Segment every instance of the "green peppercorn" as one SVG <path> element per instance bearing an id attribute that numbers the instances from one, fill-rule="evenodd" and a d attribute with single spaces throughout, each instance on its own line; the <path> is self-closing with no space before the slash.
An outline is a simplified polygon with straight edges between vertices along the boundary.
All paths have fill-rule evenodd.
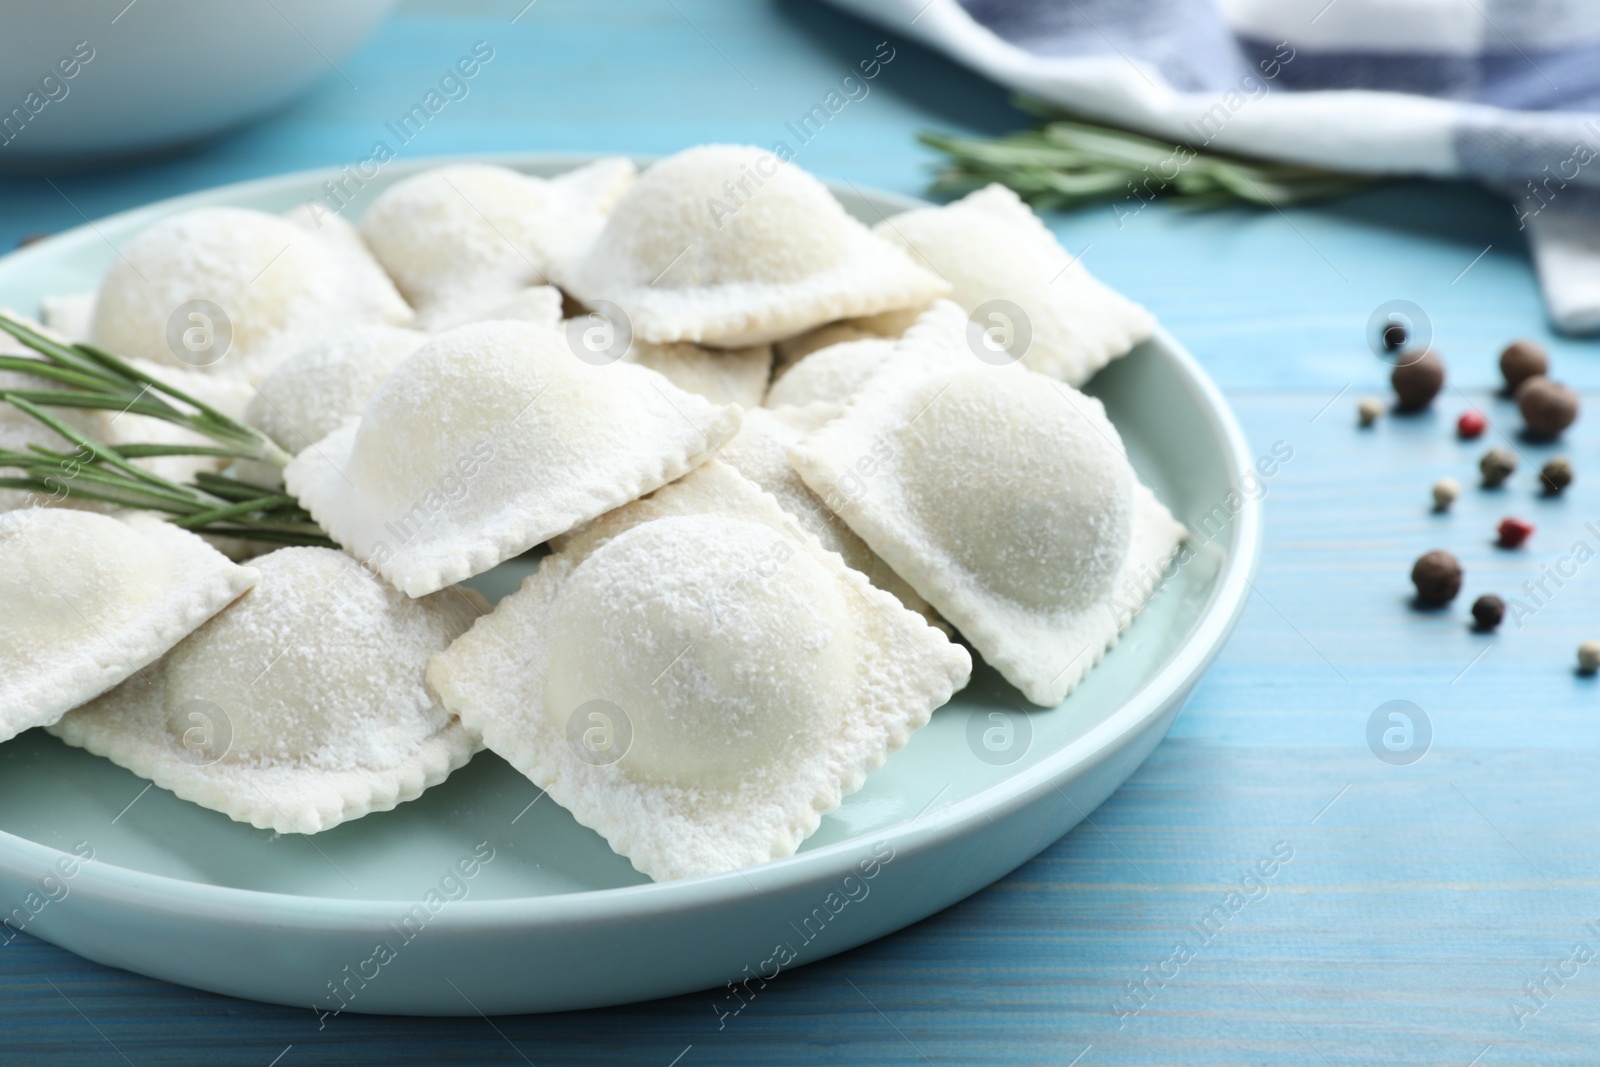
<path id="1" fill-rule="evenodd" d="M 1546 493 L 1552 495 L 1561 494 L 1572 482 L 1574 477 L 1571 462 L 1566 456 L 1558 456 L 1546 463 L 1542 469 L 1540 477 Z"/>
<path id="2" fill-rule="evenodd" d="M 1491 448 L 1480 458 L 1479 467 L 1482 478 L 1482 483 L 1485 488 L 1495 488 L 1501 486 L 1510 475 L 1516 470 L 1518 463 L 1516 455 L 1505 448 Z"/>

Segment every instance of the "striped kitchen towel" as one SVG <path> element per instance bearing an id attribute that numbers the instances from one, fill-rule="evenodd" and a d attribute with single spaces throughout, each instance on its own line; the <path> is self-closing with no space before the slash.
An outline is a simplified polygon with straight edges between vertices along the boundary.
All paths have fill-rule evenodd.
<path id="1" fill-rule="evenodd" d="M 1570 333 L 1600 332 L 1600 3 L 1595 0 L 827 0 L 832 4 L 932 46 L 1006 86 L 1046 99 L 1090 119 L 1211 150 L 1365 172 L 1478 179 L 1508 197 L 1519 226 L 1527 231 L 1549 313 L 1557 328 Z"/>

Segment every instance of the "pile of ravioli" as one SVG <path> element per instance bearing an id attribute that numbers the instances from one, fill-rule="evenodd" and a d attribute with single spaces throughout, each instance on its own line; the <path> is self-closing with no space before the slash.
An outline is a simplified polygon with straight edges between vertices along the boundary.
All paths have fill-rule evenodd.
<path id="1" fill-rule="evenodd" d="M 153 517 L 5 493 L 0 510 L 0 741 L 39 726 L 188 800 L 261 828 L 309 835 L 415 798 L 488 747 L 654 880 L 709 875 L 785 857 L 969 681 L 975 652 L 1038 706 L 1056 706 L 1095 665 L 1150 596 L 1185 531 L 1136 475 L 1101 404 L 1078 387 L 1151 333 L 1149 314 L 1093 279 L 1014 194 L 1001 187 L 862 225 L 805 171 L 754 148 L 705 145 L 647 167 L 607 159 L 546 181 L 487 164 L 446 165 L 393 183 L 355 225 L 314 207 L 279 216 L 232 208 L 197 208 L 158 222 L 123 247 L 96 293 L 46 301 L 43 328 L 140 360 L 263 430 L 295 457 L 285 471 L 236 464 L 233 477 L 288 487 L 342 549 L 215 544 Z M 462 583 L 542 545 L 546 553 L 518 590 L 493 606 Z M 173 339 L 187 307 L 221 308 L 228 344 L 205 358 Z M 64 447 L 48 428 L 0 413 L 0 447 Z M 157 423 L 76 415 L 103 441 L 151 440 Z M 1025 345 L 1003 343 L 1017 323 L 991 321 L 996 300 L 1022 312 Z"/>

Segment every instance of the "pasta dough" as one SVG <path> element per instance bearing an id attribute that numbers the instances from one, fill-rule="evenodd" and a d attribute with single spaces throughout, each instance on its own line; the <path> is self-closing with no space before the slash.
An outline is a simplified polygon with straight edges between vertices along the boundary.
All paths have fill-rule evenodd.
<path id="1" fill-rule="evenodd" d="M 528 286 L 544 286 L 552 260 L 592 240 L 619 197 L 633 181 L 635 169 L 630 160 L 604 159 L 548 180 L 487 164 L 459 164 L 428 170 L 398 182 L 379 196 L 363 218 L 361 229 L 377 257 L 418 312 L 419 325 L 436 330 L 491 315 L 484 314 Z"/>
<path id="2" fill-rule="evenodd" d="M 621 361 L 598 367 L 576 358 L 559 332 L 511 321 L 467 325 L 437 336 L 406 359 L 372 396 L 358 423 L 348 424 L 298 456 L 285 472 L 286 484 L 334 539 L 410 595 L 420 596 L 471 576 L 671 481 L 703 462 L 739 429 L 740 411 L 679 390 L 655 372 Z"/>
<path id="3" fill-rule="evenodd" d="M 925 304 L 946 290 L 945 284 L 851 218 L 818 180 L 796 167 L 754 147 L 715 145 L 686 150 L 650 167 L 622 198 L 592 246 L 559 267 L 557 282 L 584 302 L 613 301 L 629 315 L 634 336 L 653 342 L 690 341 L 720 347 L 760 344 L 792 336 L 830 320 Z"/>
<path id="4" fill-rule="evenodd" d="M 270 369 L 279 340 L 310 328 L 379 323 L 404 324 L 412 313 L 383 272 L 337 218 L 322 230 L 310 230 L 283 218 L 240 208 L 207 206 L 159 221 L 129 243 L 103 279 L 95 301 L 91 332 L 93 343 L 123 357 L 139 357 L 159 364 L 257 380 Z M 222 313 L 191 304 L 206 300 Z"/>
<path id="5" fill-rule="evenodd" d="M 181 797 L 262 829 L 309 835 L 414 798 L 467 762 L 479 746 L 472 734 L 438 703 L 423 681 L 426 662 L 488 609 L 477 594 L 453 589 L 419 600 L 408 599 L 366 573 L 358 562 L 341 552 L 317 548 L 285 548 L 255 560 L 261 581 L 247 596 L 178 645 L 154 668 L 61 719 L 50 731 L 71 744 L 109 759 Z"/>
<path id="6" fill-rule="evenodd" d="M 773 383 L 766 398 L 766 407 L 801 406 L 818 402 L 841 404 L 850 398 L 895 350 L 896 342 L 887 339 L 868 337 L 836 344 L 811 353 L 800 360 Z"/>
<path id="7" fill-rule="evenodd" d="M 443 701 L 498 752 L 652 879 L 667 880 L 727 871 L 790 855 L 830 812 L 967 681 L 971 657 L 824 549 L 768 496 L 724 464 L 713 461 L 682 480 L 601 519 L 557 554 L 429 667 L 429 678 Z"/>
<path id="8" fill-rule="evenodd" d="M 1068 254 L 1038 217 L 1008 187 L 991 185 L 947 206 L 909 211 L 879 223 L 874 229 L 880 236 L 913 251 L 918 262 L 929 265 L 952 285 L 951 298 L 969 313 L 979 312 L 979 328 L 1011 330 L 1015 345 L 1021 348 L 1024 329 L 1029 336 L 1020 357 L 1024 366 L 1079 387 L 1104 366 L 1150 335 L 1155 322 L 1146 310 L 1095 279 L 1077 259 Z M 996 301 L 1011 307 L 994 307 Z"/>
<path id="9" fill-rule="evenodd" d="M 64 713 L 141 671 L 255 583 L 258 572 L 232 564 L 196 536 L 150 516 L 129 513 L 123 522 L 110 516 L 70 510 L 32 508 L 0 514 L 0 742 L 26 729 L 54 724 Z"/>
<path id="10" fill-rule="evenodd" d="M 245 411 L 245 421 L 264 432 L 293 456 L 359 415 L 369 398 L 396 367 L 428 339 L 426 334 L 406 328 L 379 325 L 347 328 L 317 335 L 296 350 L 264 377 Z"/>
<path id="11" fill-rule="evenodd" d="M 748 411 L 738 435 L 719 452 L 718 459 L 730 465 L 769 494 L 829 551 L 837 552 L 850 567 L 866 575 L 879 588 L 891 593 L 905 606 L 940 626 L 934 609 L 870 549 L 805 484 L 788 460 L 788 450 L 842 411 L 837 404 L 817 403 L 801 408 L 790 407 L 777 411 L 758 409 Z"/>
<path id="12" fill-rule="evenodd" d="M 803 479 L 863 540 L 964 635 L 990 664 L 1037 705 L 1058 704 L 1102 657 L 1147 599 L 1184 535 L 1183 528 L 1137 479 L 1100 401 L 1021 367 L 951 362 L 926 350 L 962 344 L 958 315 L 935 313 L 922 319 L 902 343 L 902 353 L 859 392 L 843 414 L 791 449 L 790 458 Z"/>
<path id="13" fill-rule="evenodd" d="M 718 404 L 738 404 L 745 408 L 760 407 L 766 392 L 772 364 L 772 349 L 765 345 L 733 350 L 714 350 L 687 343 L 656 344 L 635 340 L 624 358 L 661 374 L 678 387 Z"/>

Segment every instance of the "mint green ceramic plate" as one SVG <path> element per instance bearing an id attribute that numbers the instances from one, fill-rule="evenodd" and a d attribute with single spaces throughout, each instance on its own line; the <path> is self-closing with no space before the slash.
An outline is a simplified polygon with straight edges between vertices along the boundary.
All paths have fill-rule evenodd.
<path id="1" fill-rule="evenodd" d="M 1139 472 L 1195 535 L 1195 550 L 1076 693 L 1055 709 L 1035 709 L 984 665 L 964 690 L 834 814 L 794 857 L 747 870 L 671 884 L 653 885 L 508 765 L 487 752 L 419 800 L 309 838 L 260 831 L 184 802 L 115 766 L 34 731 L 0 747 L 0 898 L 13 926 L 103 963 L 213 991 L 323 1010 L 441 1014 L 505 1013 L 592 1007 L 759 980 L 904 927 L 988 885 L 1064 834 L 1125 780 L 1160 740 L 1201 673 L 1219 649 L 1244 602 L 1259 548 L 1260 507 L 1239 483 L 1254 462 L 1223 399 L 1190 356 L 1164 332 L 1100 374 L 1088 390 L 1103 399 Z M 218 203 L 280 212 L 319 195 L 331 171 L 272 178 L 194 194 L 101 220 L 0 259 L 0 303 L 32 313 L 43 296 L 92 289 L 120 245 L 159 216 Z M 904 197 L 833 188 L 848 210 L 868 222 L 917 205 Z M 530 565 L 513 562 L 475 582 L 492 599 L 514 588 Z M 584 160 L 527 155 L 493 160 L 537 174 L 556 174 Z M 362 192 L 367 201 L 382 186 L 439 161 L 392 164 Z M 707 998 L 730 1012 L 741 1002 L 724 988 Z M 75 849 L 93 862 L 67 862 Z"/>

